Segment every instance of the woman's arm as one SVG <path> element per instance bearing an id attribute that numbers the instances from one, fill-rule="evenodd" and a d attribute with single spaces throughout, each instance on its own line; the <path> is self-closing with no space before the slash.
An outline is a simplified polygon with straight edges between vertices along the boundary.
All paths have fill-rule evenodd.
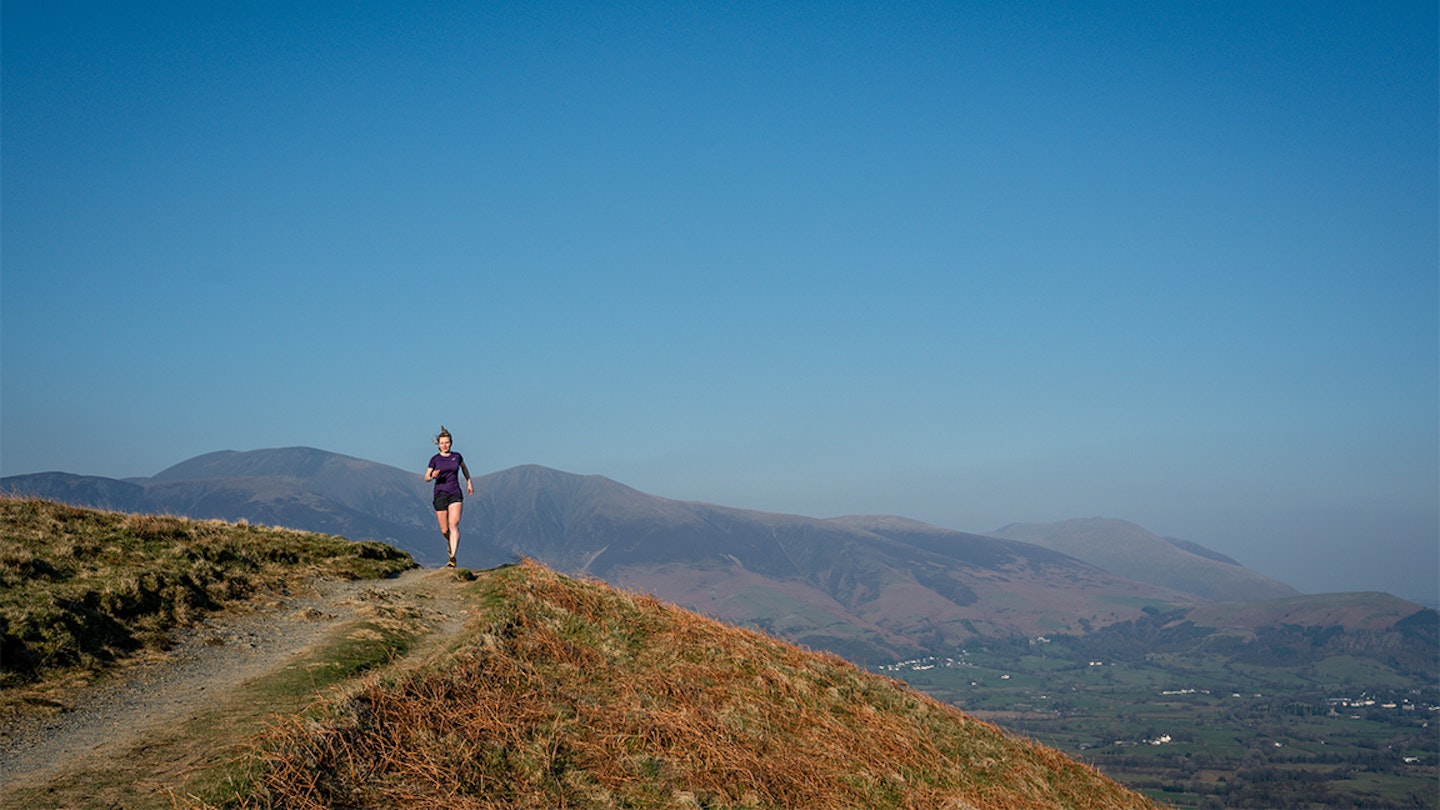
<path id="1" fill-rule="evenodd" d="M 431 467 L 427 467 L 424 478 L 425 481 L 428 482 L 438 477 L 438 473 L 435 469 Z"/>
<path id="2" fill-rule="evenodd" d="M 463 461 L 460 462 L 460 468 L 466 480 L 466 484 L 469 494 L 474 495 L 474 490 L 473 485 L 468 468 Z"/>

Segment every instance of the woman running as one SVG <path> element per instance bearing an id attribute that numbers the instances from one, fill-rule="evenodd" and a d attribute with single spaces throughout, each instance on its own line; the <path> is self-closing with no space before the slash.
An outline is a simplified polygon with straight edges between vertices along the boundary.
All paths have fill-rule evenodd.
<path id="1" fill-rule="evenodd" d="M 463 499 L 458 477 L 463 473 L 467 491 L 473 496 L 474 490 L 470 474 L 460 453 L 452 451 L 452 436 L 443 425 L 435 440 L 440 451 L 430 459 L 425 475 L 425 481 L 434 481 L 434 506 L 439 527 L 448 544 L 449 560 L 446 567 L 455 567 L 460 532 L 459 525 L 462 513 Z"/>

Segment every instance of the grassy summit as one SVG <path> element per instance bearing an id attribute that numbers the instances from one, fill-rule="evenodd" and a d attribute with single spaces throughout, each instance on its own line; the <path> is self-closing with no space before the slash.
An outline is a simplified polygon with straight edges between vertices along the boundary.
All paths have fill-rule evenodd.
<path id="1" fill-rule="evenodd" d="M 245 605 L 265 592 L 299 586 L 313 577 L 352 579 L 382 577 L 414 566 L 409 555 L 377 542 L 354 543 L 334 536 L 283 529 L 151 515 L 135 515 L 76 508 L 42 500 L 0 497 L 0 688 L 18 686 L 44 678 L 102 669 L 127 655 L 168 643 L 168 630 L 190 624 L 207 613 Z"/>
<path id="2" fill-rule="evenodd" d="M 250 782 L 230 807 L 484 808 L 541 807 L 919 808 L 1153 808 L 1154 803 L 1053 750 L 1021 740 L 851 664 L 592 581 L 574 580 L 529 562 L 483 574 L 472 587 L 479 615 L 456 652 L 426 667 L 381 681 L 322 705 L 308 717 L 282 725 L 264 742 Z"/>

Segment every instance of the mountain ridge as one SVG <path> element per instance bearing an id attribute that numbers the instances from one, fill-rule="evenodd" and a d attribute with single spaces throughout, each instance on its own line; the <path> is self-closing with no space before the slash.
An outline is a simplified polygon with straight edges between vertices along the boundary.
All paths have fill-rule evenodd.
<path id="1" fill-rule="evenodd" d="M 817 518 L 661 498 L 599 475 L 579 475 L 531 464 L 477 476 L 475 495 L 467 498 L 460 548 L 461 565 L 487 568 L 529 557 L 568 573 L 592 575 L 740 624 L 768 628 L 787 637 L 861 661 L 889 660 L 960 645 L 977 636 L 1034 636 L 1046 633 L 1079 633 L 1140 617 L 1142 608 L 1190 610 L 1226 594 L 1194 594 L 1152 575 L 1150 583 L 1029 539 L 965 533 L 894 515 Z M 152 478 L 123 481 L 58 472 L 0 479 L 0 487 L 85 506 L 267 523 L 390 542 L 432 566 L 442 561 L 443 546 L 420 474 L 310 447 L 208 453 L 166 468 Z M 1148 547 L 1163 546 L 1195 565 L 1249 571 L 1225 561 L 1214 560 L 1126 523 Z"/>
<path id="2" fill-rule="evenodd" d="M 1053 523 L 1013 523 L 992 532 L 992 536 L 1029 542 L 1086 560 L 1121 575 L 1160 586 L 1176 588 L 1216 601 L 1247 601 L 1297 596 L 1300 592 L 1290 586 L 1250 570 L 1231 559 L 1193 543 L 1161 537 L 1129 521 L 1100 517 L 1070 519 Z"/>

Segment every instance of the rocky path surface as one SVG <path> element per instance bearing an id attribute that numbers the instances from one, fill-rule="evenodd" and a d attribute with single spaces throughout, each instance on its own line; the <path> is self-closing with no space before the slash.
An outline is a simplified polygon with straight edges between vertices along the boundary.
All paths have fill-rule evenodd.
<path id="1" fill-rule="evenodd" d="M 462 629 L 472 605 L 463 598 L 461 577 L 448 570 L 414 569 L 389 580 L 317 583 L 317 593 L 287 598 L 272 610 L 213 620 L 183 633 L 164 657 L 131 665 L 113 677 L 105 677 L 57 699 L 61 710 L 13 719 L 0 726 L 0 807 L 33 806 L 37 788 L 50 791 L 52 807 L 139 807 L 117 795 L 113 778 L 86 792 L 87 775 L 132 771 L 138 780 L 148 780 L 151 794 L 163 792 L 166 778 L 196 767 L 194 760 L 215 752 L 196 752 L 173 737 L 184 724 L 214 714 L 239 729 L 252 728 L 274 709 L 247 701 L 240 691 L 248 684 L 284 669 L 306 666 L 307 652 L 374 614 L 376 603 L 388 606 L 387 613 L 407 616 L 421 640 L 397 666 L 409 666 L 448 646 Z"/>

